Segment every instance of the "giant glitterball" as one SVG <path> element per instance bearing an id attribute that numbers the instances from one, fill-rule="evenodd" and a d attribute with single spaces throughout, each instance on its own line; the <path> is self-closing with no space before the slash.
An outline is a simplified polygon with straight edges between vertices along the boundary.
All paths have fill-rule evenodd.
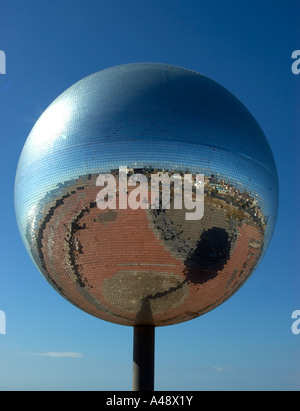
<path id="1" fill-rule="evenodd" d="M 243 104 L 219 84 L 200 74 L 183 68 L 162 64 L 140 63 L 109 68 L 83 79 L 61 94 L 44 112 L 34 126 L 26 142 L 19 161 L 15 185 L 15 205 L 18 224 L 25 245 L 40 272 L 59 293 L 76 306 L 101 319 L 124 325 L 151 324 L 158 326 L 169 325 L 192 319 L 213 309 L 225 301 L 242 286 L 257 266 L 267 248 L 273 232 L 277 214 L 278 182 L 273 156 L 265 136 L 258 124 Z M 186 218 L 186 210 L 173 207 L 174 189 L 170 188 L 170 208 L 131 208 L 99 209 L 96 199 L 99 192 L 97 181 L 98 174 L 108 174 L 117 178 L 121 167 L 125 167 L 129 177 L 141 173 L 149 179 L 154 175 L 204 175 L 204 216 L 192 222 Z M 130 196 L 131 186 L 126 194 Z"/>

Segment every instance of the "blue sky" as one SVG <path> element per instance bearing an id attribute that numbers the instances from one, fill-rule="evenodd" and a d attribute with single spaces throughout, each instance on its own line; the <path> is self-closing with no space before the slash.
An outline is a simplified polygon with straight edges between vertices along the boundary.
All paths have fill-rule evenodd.
<path id="1" fill-rule="evenodd" d="M 0 49 L 6 53 L 6 75 L 0 75 L 1 200 L 0 204 L 1 226 L 0 246 L 1 264 L 0 310 L 6 312 L 7 335 L 0 335 L 0 390 L 131 390 L 132 362 L 132 329 L 104 322 L 90 316 L 71 305 L 53 290 L 38 272 L 27 254 L 20 237 L 15 219 L 13 195 L 15 173 L 22 148 L 33 125 L 50 103 L 68 87 L 89 74 L 116 65 L 134 62 L 161 62 L 185 67 L 204 74 L 224 86 L 245 104 L 265 132 L 273 152 L 278 170 L 280 186 L 280 207 L 275 233 L 268 250 L 257 270 L 243 288 L 222 306 L 200 318 L 179 325 L 156 329 L 156 390 L 300 390 L 300 337 L 292 334 L 292 311 L 300 310 L 298 257 L 299 245 L 297 234 L 299 227 L 298 206 L 299 142 L 297 138 L 300 76 L 291 73 L 292 51 L 299 49 L 299 23 L 300 7 L 298 1 L 235 1 L 153 0 L 43 1 L 0 0 Z"/>

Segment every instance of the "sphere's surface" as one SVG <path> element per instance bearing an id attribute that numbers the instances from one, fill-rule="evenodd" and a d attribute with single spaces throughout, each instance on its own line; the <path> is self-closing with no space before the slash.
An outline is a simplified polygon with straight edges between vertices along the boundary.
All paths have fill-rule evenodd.
<path id="1" fill-rule="evenodd" d="M 97 317 L 123 325 L 152 324 L 158 326 L 174 324 L 202 315 L 224 302 L 248 279 L 265 252 L 272 235 L 277 215 L 278 189 L 277 172 L 269 145 L 262 131 L 248 110 L 229 92 L 213 81 L 199 74 L 182 68 L 161 64 L 140 63 L 121 66 L 101 71 L 80 81 L 68 89 L 51 104 L 36 123 L 26 142 L 18 166 L 15 188 L 15 203 L 17 219 L 22 237 L 27 249 L 39 270 L 55 289 L 76 306 Z M 205 176 L 204 217 L 196 221 L 190 221 L 185 218 L 185 209 L 116 209 L 100 210 L 95 201 L 100 188 L 96 185 L 98 174 L 105 173 L 118 177 L 119 166 L 128 167 L 128 175 L 139 173 L 148 177 L 156 173 L 201 174 Z"/>

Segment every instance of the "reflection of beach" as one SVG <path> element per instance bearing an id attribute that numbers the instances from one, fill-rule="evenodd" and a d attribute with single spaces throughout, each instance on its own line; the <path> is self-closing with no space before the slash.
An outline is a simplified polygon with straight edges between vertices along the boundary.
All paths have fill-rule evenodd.
<path id="1" fill-rule="evenodd" d="M 76 305 L 95 316 L 122 324 L 129 325 L 152 322 L 156 325 L 165 325 L 187 320 L 203 314 L 223 302 L 235 292 L 251 274 L 260 256 L 263 244 L 262 230 L 251 219 L 251 211 L 244 209 L 240 219 L 233 214 L 239 206 L 206 194 L 205 202 L 206 206 L 204 218 L 196 222 L 189 222 L 184 219 L 185 210 L 116 210 L 100 211 L 96 206 L 95 200 L 99 189 L 95 183 L 97 176 L 89 176 L 61 190 L 60 197 L 48 202 L 44 209 L 44 214 L 39 227 L 35 223 L 36 249 L 36 259 L 50 282 L 67 298 Z M 51 200 L 51 192 L 47 197 Z"/>
<path id="2" fill-rule="evenodd" d="M 209 177 L 205 176 L 205 202 L 213 203 L 216 199 L 219 208 L 227 208 L 228 218 L 232 217 L 234 219 L 241 222 L 245 221 L 256 226 L 264 234 L 266 227 L 266 219 L 258 205 L 257 198 L 253 197 L 246 189 L 240 190 L 233 184 L 212 174 Z M 128 178 L 133 175 L 141 173 L 146 176 L 150 188 L 153 175 L 160 174 L 168 176 L 170 180 L 171 194 L 172 198 L 176 192 L 176 181 L 181 180 L 183 186 L 183 177 L 185 173 L 184 171 L 178 171 L 159 170 L 148 166 L 146 169 L 138 169 L 128 168 L 127 171 Z M 112 170 L 111 173 L 117 181 L 119 177 L 119 170 Z M 195 201 L 196 184 L 193 184 L 193 198 Z M 193 180 L 196 183 L 196 175 L 192 174 Z"/>

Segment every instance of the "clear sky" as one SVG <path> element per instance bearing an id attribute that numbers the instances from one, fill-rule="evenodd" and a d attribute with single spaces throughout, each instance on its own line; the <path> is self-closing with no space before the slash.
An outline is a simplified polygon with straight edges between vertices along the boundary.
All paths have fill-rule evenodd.
<path id="1" fill-rule="evenodd" d="M 161 62 L 185 67 L 204 74 L 224 86 L 245 104 L 265 132 L 275 157 L 280 180 L 280 209 L 273 240 L 259 267 L 242 289 L 223 305 L 202 317 L 187 323 L 156 329 L 156 390 L 300 390 L 300 336 L 292 333 L 292 311 L 300 310 L 298 254 L 299 250 L 298 183 L 299 167 L 299 106 L 300 76 L 292 73 L 292 51 L 300 49 L 300 3 L 296 0 L 207 1 L 197 0 L 58 0 L 44 1 L 0 0 L 0 49 L 6 53 L 6 75 L 0 75 L 1 200 L 0 205 L 1 224 L 0 247 L 1 264 L 0 309 L 6 313 L 6 335 L 0 335 L 0 390 L 132 390 L 132 328 L 107 323 L 92 317 L 70 304 L 54 291 L 38 272 L 26 252 L 20 237 L 15 219 L 13 195 L 15 174 L 20 153 L 27 137 L 35 122 L 51 102 L 68 87 L 89 74 L 116 65 L 135 62 Z"/>

